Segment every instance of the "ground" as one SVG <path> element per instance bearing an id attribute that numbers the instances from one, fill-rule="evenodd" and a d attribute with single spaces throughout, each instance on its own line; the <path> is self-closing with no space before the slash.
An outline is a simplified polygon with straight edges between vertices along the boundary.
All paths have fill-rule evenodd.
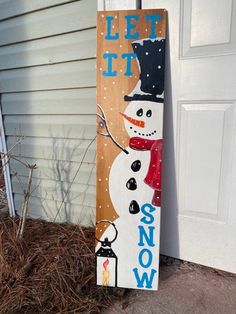
<path id="1" fill-rule="evenodd" d="M 147 291 L 111 288 L 96 286 L 94 251 L 94 240 L 95 227 L 83 228 L 74 225 L 49 223 L 38 220 L 27 219 L 23 238 L 20 242 L 15 236 L 19 223 L 19 218 L 13 219 L 9 218 L 7 213 L 0 213 L 0 314 L 32 314 L 51 313 L 71 314 L 84 313 L 125 314 L 236 314 L 236 275 L 167 257 L 162 256 L 160 266 L 160 283 L 158 291 Z"/>
<path id="2" fill-rule="evenodd" d="M 236 314 L 236 276 L 229 273 L 219 271 L 198 265 L 164 257 L 162 257 L 160 272 L 160 280 L 159 291 L 155 292 L 149 291 L 132 291 L 129 297 L 129 303 L 116 303 L 112 308 L 102 312 L 105 314 L 167 314 Z"/>

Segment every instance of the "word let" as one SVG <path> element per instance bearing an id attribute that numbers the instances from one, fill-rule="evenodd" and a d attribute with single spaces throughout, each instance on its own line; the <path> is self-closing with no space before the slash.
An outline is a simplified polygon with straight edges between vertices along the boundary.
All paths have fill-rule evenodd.
<path id="1" fill-rule="evenodd" d="M 138 39 L 139 37 L 139 32 L 135 31 L 136 25 L 137 27 L 136 22 L 138 22 L 140 17 L 138 16 L 140 15 L 127 15 L 129 16 L 125 16 L 126 24 L 126 32 L 125 39 Z M 145 17 L 146 21 L 150 22 L 150 29 L 149 38 L 153 39 L 157 37 L 156 32 L 156 23 L 161 20 L 161 16 L 157 14 L 147 14 L 149 15 L 145 15 Z M 115 17 L 111 16 L 106 16 L 106 28 L 107 30 L 105 38 L 107 40 L 115 40 L 119 39 L 120 35 L 119 33 L 112 34 L 112 30 L 113 26 L 112 23 Z"/>

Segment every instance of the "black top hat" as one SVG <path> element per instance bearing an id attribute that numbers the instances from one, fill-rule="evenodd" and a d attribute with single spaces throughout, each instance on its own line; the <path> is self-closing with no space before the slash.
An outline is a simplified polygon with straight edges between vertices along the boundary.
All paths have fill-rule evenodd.
<path id="1" fill-rule="evenodd" d="M 136 41 L 132 43 L 133 50 L 137 57 L 137 61 L 139 66 L 140 72 L 139 80 L 134 89 L 129 95 L 125 95 L 124 98 L 125 101 L 139 100 L 147 100 L 155 102 L 164 102 L 163 96 L 164 88 L 164 75 L 165 53 L 165 39 L 160 38 L 151 39 L 147 38 Z"/>

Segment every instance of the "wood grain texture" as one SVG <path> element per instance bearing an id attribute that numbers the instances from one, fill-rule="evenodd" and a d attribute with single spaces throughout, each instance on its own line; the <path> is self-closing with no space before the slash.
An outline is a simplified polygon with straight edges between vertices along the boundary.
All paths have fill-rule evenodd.
<path id="1" fill-rule="evenodd" d="M 130 93 L 137 83 L 139 76 L 139 71 L 136 60 L 132 60 L 132 69 L 133 75 L 130 77 L 124 75 L 126 68 L 126 62 L 121 57 L 121 53 L 133 53 L 131 44 L 133 40 L 129 40 L 125 39 L 126 29 L 125 15 L 139 14 L 140 20 L 135 30 L 140 33 L 139 38 L 148 38 L 150 30 L 150 24 L 145 19 L 145 14 L 152 14 L 153 10 L 125 10 L 121 11 L 103 11 L 98 13 L 97 18 L 97 102 L 105 111 L 107 118 L 109 127 L 115 139 L 124 147 L 128 146 L 128 137 L 124 127 L 123 119 L 119 112 L 123 112 L 128 103 L 124 101 L 124 96 Z M 114 160 L 121 150 L 114 145 L 108 137 L 97 136 L 97 188 L 96 199 L 97 201 L 96 220 L 106 219 L 113 221 L 118 217 L 112 205 L 109 194 L 109 187 L 108 185 L 110 168 Z M 105 52 L 114 52 L 118 54 L 118 59 L 113 61 L 113 70 L 118 72 L 116 77 L 106 77 L 101 75 L 101 72 L 107 69 L 107 60 L 102 59 Z M 112 33 L 120 32 L 119 40 L 105 40 L 105 18 L 108 14 L 115 17 L 113 21 L 114 28 L 112 28 Z M 156 30 L 158 37 L 166 37 L 166 13 L 162 10 L 156 10 L 155 13 L 162 16 L 161 21 L 157 23 Z M 105 228 L 98 228 L 96 232 L 97 237 L 100 238 L 105 230 Z M 98 131 L 103 132 L 105 128 L 101 128 L 98 123 Z"/>

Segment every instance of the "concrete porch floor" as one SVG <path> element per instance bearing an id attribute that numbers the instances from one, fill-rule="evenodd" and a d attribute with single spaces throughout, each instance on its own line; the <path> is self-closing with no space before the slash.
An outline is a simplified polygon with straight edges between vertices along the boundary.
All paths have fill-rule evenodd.
<path id="1" fill-rule="evenodd" d="M 129 298 L 122 303 L 117 303 L 113 308 L 102 312 L 106 314 L 175 314 L 236 314 L 236 275 L 220 271 L 195 264 L 186 262 L 163 256 L 161 258 L 160 277 L 159 290 L 156 292 L 148 291 L 132 290 L 129 294 Z"/>

